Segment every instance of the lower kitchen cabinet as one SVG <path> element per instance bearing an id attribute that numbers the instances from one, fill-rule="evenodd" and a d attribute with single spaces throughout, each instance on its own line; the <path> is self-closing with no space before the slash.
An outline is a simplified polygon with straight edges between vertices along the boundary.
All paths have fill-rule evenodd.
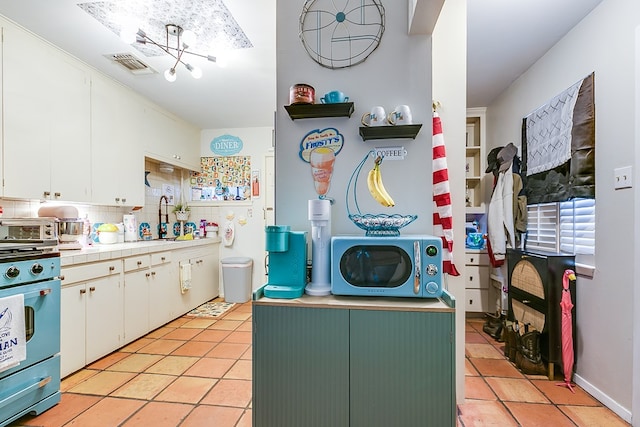
<path id="1" fill-rule="evenodd" d="M 61 272 L 62 293 L 61 298 L 61 370 L 63 378 L 76 371 L 212 299 L 218 296 L 219 245 L 213 242 L 189 248 L 171 249 L 131 256 L 114 258 L 108 261 L 85 262 L 76 264 L 64 265 Z M 192 268 L 192 288 L 182 295 L 179 279 L 179 263 L 189 263 Z"/>
<path id="2" fill-rule="evenodd" d="M 446 300 L 422 301 L 399 301 L 395 299 L 316 297 L 304 296 L 295 300 L 274 300 L 257 296 L 253 305 L 253 425 L 286 427 L 341 426 L 361 427 L 390 426 L 454 426 L 456 413 L 455 390 L 455 338 L 454 299 L 445 293 Z"/>
<path id="3" fill-rule="evenodd" d="M 151 254 L 151 265 L 149 275 L 148 299 L 149 309 L 149 328 L 153 330 L 167 323 L 182 314 L 176 307 L 176 301 L 179 295 L 179 289 L 176 271 L 171 262 L 172 256 L 172 252 L 160 252 Z"/>
<path id="4" fill-rule="evenodd" d="M 123 291 L 121 284 L 122 262 L 117 260 L 73 267 L 62 268 L 61 317 L 61 373 L 63 377 L 110 353 L 124 344 L 123 339 L 124 320 L 122 303 Z"/>
<path id="5" fill-rule="evenodd" d="M 126 343 L 130 342 L 142 336 L 150 331 L 149 312 L 149 301 L 151 274 L 149 268 L 151 263 L 149 254 L 124 259 L 124 317 L 125 321 L 124 330 L 124 338 Z"/>
<path id="6" fill-rule="evenodd" d="M 183 314 L 198 306 L 219 296 L 219 252 L 217 246 L 203 246 L 205 247 L 182 250 L 174 254 L 174 259 L 180 260 L 174 263 L 176 266 L 177 284 L 177 289 L 180 289 L 179 283 L 180 279 L 180 265 L 190 265 L 191 273 L 191 288 L 182 293 L 175 303 L 181 307 L 181 312 L 178 314 Z"/>
<path id="7" fill-rule="evenodd" d="M 192 269 L 192 281 L 193 285 L 192 290 L 195 300 L 198 304 L 202 304 L 211 300 L 219 295 L 219 258 L 217 254 L 204 252 L 191 259 Z"/>

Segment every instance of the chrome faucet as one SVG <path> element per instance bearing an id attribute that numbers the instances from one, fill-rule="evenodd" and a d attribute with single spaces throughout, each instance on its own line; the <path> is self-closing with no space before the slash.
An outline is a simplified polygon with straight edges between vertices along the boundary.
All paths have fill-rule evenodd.
<path id="1" fill-rule="evenodd" d="M 159 203 L 159 217 L 158 238 L 161 239 L 165 238 L 167 234 L 167 228 L 169 220 L 168 210 L 168 206 L 169 202 L 166 195 L 161 195 Z M 163 199 L 165 202 L 165 218 L 164 225 L 163 227 L 162 214 L 162 203 Z"/>

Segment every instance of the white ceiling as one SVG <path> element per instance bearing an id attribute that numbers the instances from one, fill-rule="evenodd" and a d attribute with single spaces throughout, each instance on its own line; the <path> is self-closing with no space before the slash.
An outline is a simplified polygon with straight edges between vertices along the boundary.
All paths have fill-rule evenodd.
<path id="1" fill-rule="evenodd" d="M 226 69 L 195 57 L 191 62 L 203 69 L 203 78 L 194 80 L 183 66 L 177 68 L 177 82 L 168 83 L 161 74 L 175 62 L 170 56 L 146 56 L 132 46 L 123 42 L 118 36 L 76 5 L 89 0 L 0 0 L 0 14 L 30 30 L 201 128 L 258 127 L 273 125 L 276 95 L 275 0 L 223 0 L 224 4 L 254 47 L 236 50 Z M 468 0 L 468 107 L 486 106 L 539 58 L 602 0 Z M 151 75 L 136 76 L 105 58 L 104 54 L 131 53 L 159 72 Z M 203 0 L 172 0 L 170 9 L 194 10 L 194 4 Z M 188 28 L 188 23 L 176 22 L 162 22 L 180 24 Z M 148 0 L 152 8 L 159 3 Z"/>

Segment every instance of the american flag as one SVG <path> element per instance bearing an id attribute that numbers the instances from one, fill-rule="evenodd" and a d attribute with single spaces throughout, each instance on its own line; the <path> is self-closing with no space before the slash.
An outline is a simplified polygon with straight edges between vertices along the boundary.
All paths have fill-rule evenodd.
<path id="1" fill-rule="evenodd" d="M 442 239 L 443 252 L 442 256 L 443 262 L 443 272 L 455 276 L 460 275 L 453 262 L 453 228 L 452 209 L 445 147 L 441 120 L 437 112 L 433 113 L 433 137 L 432 141 L 433 151 L 433 198 L 434 202 L 433 221 L 433 234 Z"/>

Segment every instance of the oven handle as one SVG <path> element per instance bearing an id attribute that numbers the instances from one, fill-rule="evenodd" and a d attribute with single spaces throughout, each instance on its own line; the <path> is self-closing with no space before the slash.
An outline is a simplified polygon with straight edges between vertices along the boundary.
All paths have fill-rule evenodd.
<path id="1" fill-rule="evenodd" d="M 49 377 L 43 378 L 21 390 L 1 400 L 0 401 L 0 408 L 2 408 L 29 394 L 35 390 L 44 386 L 51 382 L 52 378 L 50 375 Z"/>
<path id="2" fill-rule="evenodd" d="M 25 293 L 24 294 L 24 299 L 32 298 L 36 297 L 45 296 L 51 293 L 53 289 L 49 288 L 44 288 L 42 289 L 41 289 Z"/>

